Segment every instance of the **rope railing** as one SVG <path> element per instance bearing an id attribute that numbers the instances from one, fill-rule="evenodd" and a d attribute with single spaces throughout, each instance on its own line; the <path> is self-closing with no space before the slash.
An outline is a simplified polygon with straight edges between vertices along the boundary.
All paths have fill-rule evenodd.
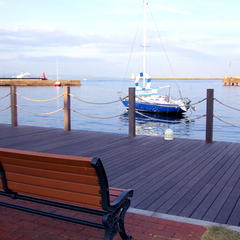
<path id="1" fill-rule="evenodd" d="M 59 109 L 55 111 L 46 113 L 38 113 L 29 111 L 20 107 L 21 106 L 16 105 L 17 108 L 21 109 L 21 110 L 26 112 L 29 113 L 37 115 L 48 115 L 56 113 L 62 111 L 64 108 Z"/>
<path id="2" fill-rule="evenodd" d="M 223 122 L 234 127 L 240 128 L 240 126 L 235 125 L 230 123 L 226 121 L 225 121 L 219 117 L 213 114 L 214 117 L 218 119 L 218 120 Z"/>
<path id="3" fill-rule="evenodd" d="M 129 89 L 134 91 L 129 91 L 130 96 L 126 96 L 129 98 L 129 109 L 122 113 L 112 116 L 108 116 L 104 117 L 82 113 L 75 109 L 71 107 L 71 97 L 82 102 L 98 105 L 101 104 L 108 104 L 115 103 L 121 101 L 120 99 L 115 101 L 107 102 L 92 102 L 81 99 L 71 94 L 70 93 L 69 87 L 64 87 L 64 93 L 56 97 L 50 99 L 44 100 L 38 100 L 27 98 L 16 92 L 16 88 L 12 86 L 11 88 L 11 92 L 5 96 L 0 98 L 1 100 L 11 95 L 11 105 L 5 108 L 0 110 L 0 112 L 4 111 L 10 108 L 13 110 L 11 111 L 12 117 L 12 126 L 17 126 L 17 108 L 28 113 L 38 115 L 48 115 L 57 113 L 64 110 L 64 131 L 71 131 L 71 111 L 83 116 L 96 119 L 109 119 L 118 117 L 123 115 L 129 112 L 129 136 L 136 136 L 132 132 L 132 128 L 135 132 L 135 113 L 139 114 L 147 119 L 171 124 L 176 123 L 185 123 L 200 119 L 206 116 L 206 143 L 212 143 L 213 121 L 213 117 L 221 121 L 234 127 L 240 128 L 240 126 L 230 123 L 213 114 L 213 106 L 214 100 L 223 105 L 230 108 L 235 110 L 240 111 L 240 109 L 230 106 L 224 103 L 213 97 L 213 89 L 208 89 L 207 93 L 207 97 L 194 103 L 188 105 L 191 106 L 199 104 L 206 100 L 207 104 L 206 109 L 206 114 L 192 118 L 184 118 L 173 120 L 172 118 L 168 119 L 160 119 L 151 117 L 140 112 L 136 111 L 134 102 L 135 90 L 133 87 Z M 17 100 L 16 96 L 22 97 L 22 98 L 30 101 L 39 102 L 46 102 L 58 99 L 64 96 L 63 107 L 55 111 L 42 113 L 39 113 L 27 110 L 17 105 Z M 152 103 L 158 105 L 164 105 L 157 103 Z M 168 107 L 177 107 L 173 105 Z"/>
<path id="4" fill-rule="evenodd" d="M 10 104 L 9 106 L 5 108 L 0 110 L 0 112 L 4 111 L 12 107 L 11 106 Z"/>
<path id="5" fill-rule="evenodd" d="M 110 104 L 115 103 L 121 101 L 120 99 L 118 100 L 113 101 L 109 102 L 102 103 L 96 102 L 91 102 L 80 99 L 77 97 L 71 94 L 68 95 L 74 98 L 79 101 L 90 104 L 102 105 L 106 104 Z"/>
<path id="6" fill-rule="evenodd" d="M 40 102 L 46 102 L 50 101 L 55 100 L 62 97 L 64 94 L 62 94 L 56 97 L 51 99 L 41 100 L 37 100 L 28 98 L 23 96 L 18 93 L 15 94 L 18 95 L 18 96 L 23 98 L 24 99 L 31 101 Z"/>
<path id="7" fill-rule="evenodd" d="M 214 98 L 215 101 L 224 106 L 237 111 L 240 111 L 240 109 L 230 106 L 222 102 L 216 98 Z M 220 121 L 226 124 L 230 125 L 234 127 L 240 128 L 240 126 L 233 124 L 228 122 L 213 114 L 214 117 Z"/>
<path id="8" fill-rule="evenodd" d="M 223 105 L 227 107 L 235 110 L 240 111 L 240 109 L 232 107 L 222 102 L 215 98 L 214 99 L 214 100 Z"/>
<path id="9" fill-rule="evenodd" d="M 123 113 L 113 116 L 107 117 L 97 117 L 88 115 L 81 113 L 74 109 L 70 108 L 70 110 L 74 112 L 79 114 L 80 115 L 91 118 L 98 119 L 108 119 L 118 117 L 123 115 L 128 112 L 127 110 Z"/>
<path id="10" fill-rule="evenodd" d="M 170 120 L 163 120 L 150 117 L 138 111 L 135 112 L 138 113 L 140 115 L 149 119 L 161 122 L 170 123 L 179 123 L 188 122 L 200 119 L 207 116 L 205 115 L 207 114 L 204 114 L 201 116 L 195 118 L 187 119 L 178 120 L 174 121 Z"/>
<path id="11" fill-rule="evenodd" d="M 11 93 L 9 93 L 3 97 L 0 98 L 0 100 L 1 100 L 9 96 Z"/>
<path id="12" fill-rule="evenodd" d="M 208 98 L 203 98 L 203 99 L 195 103 L 191 103 L 190 106 L 193 106 L 198 104 L 206 100 Z"/>

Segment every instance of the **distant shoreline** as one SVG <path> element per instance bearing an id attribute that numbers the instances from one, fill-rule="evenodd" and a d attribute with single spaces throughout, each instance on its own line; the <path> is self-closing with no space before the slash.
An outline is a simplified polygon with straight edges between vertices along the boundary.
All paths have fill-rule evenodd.
<path id="1" fill-rule="evenodd" d="M 151 80 L 222 80 L 225 78 L 151 78 Z M 135 78 L 130 78 L 130 80 L 135 80 Z M 139 79 L 142 80 L 142 78 Z"/>
<path id="2" fill-rule="evenodd" d="M 54 86 L 54 83 L 57 81 L 55 80 L 43 80 L 40 78 L 21 78 L 23 79 L 17 78 L 0 78 L 0 86 Z M 61 86 L 80 86 L 82 85 L 80 80 L 59 80 L 59 81 L 61 84 Z"/>

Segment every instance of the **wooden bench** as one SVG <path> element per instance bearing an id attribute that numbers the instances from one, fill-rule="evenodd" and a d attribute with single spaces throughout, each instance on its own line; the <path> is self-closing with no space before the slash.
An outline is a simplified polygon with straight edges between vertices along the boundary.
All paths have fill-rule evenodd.
<path id="1" fill-rule="evenodd" d="M 129 189 L 125 190 L 113 188 L 109 188 L 106 174 L 100 158 L 91 158 L 32 152 L 17 150 L 0 148 L 0 171 L 2 181 L 0 181 L 0 195 L 8 196 L 14 199 L 19 199 L 38 203 L 82 212 L 102 216 L 102 224 L 42 211 L 4 202 L 0 202 L 0 206 L 8 207 L 41 215 L 98 228 L 105 229 L 105 239 L 113 239 L 118 232 L 122 239 L 131 239 L 131 236 L 126 234 L 124 226 L 124 217 L 130 205 L 130 201 L 129 197 L 133 197 L 133 190 Z"/>

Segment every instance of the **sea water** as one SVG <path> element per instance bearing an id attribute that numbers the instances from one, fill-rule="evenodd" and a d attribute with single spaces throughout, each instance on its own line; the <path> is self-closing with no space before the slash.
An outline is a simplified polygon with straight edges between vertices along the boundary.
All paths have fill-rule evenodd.
<path id="1" fill-rule="evenodd" d="M 77 98 L 71 97 L 71 128 L 94 131 L 112 132 L 119 133 L 128 134 L 128 113 L 124 113 L 125 109 L 119 99 L 118 92 L 123 91 L 128 96 L 128 87 L 134 87 L 134 81 L 124 80 L 92 80 L 82 81 L 82 86 L 74 87 L 70 87 L 70 93 Z M 222 81 L 214 80 L 206 80 L 192 81 L 186 80 L 176 81 L 172 80 L 164 81 L 152 81 L 152 87 L 171 85 L 171 97 L 188 97 L 194 104 L 206 98 L 207 89 L 214 89 L 214 97 L 223 103 L 239 110 L 232 109 L 214 101 L 214 115 L 226 122 L 223 122 L 214 117 L 213 136 L 213 140 L 218 141 L 240 142 L 240 86 L 224 86 Z M 37 100 L 45 100 L 54 98 L 63 94 L 63 87 L 17 87 L 17 91 L 18 119 L 18 125 L 40 126 L 45 127 L 64 128 L 64 116 L 63 111 L 52 113 L 63 108 L 63 97 L 50 101 L 45 102 L 31 101 L 25 98 Z M 136 114 L 136 135 L 164 136 L 165 129 L 170 128 L 173 130 L 175 138 L 184 138 L 205 140 L 206 124 L 206 117 L 202 117 L 206 112 L 206 100 L 195 105 L 196 111 L 191 109 L 186 113 L 179 117 L 164 116 L 157 114 L 146 114 L 142 115 Z M 10 87 L 0 87 L 0 122 L 10 124 L 11 122 L 11 108 L 1 111 L 10 105 L 10 97 L 2 98 L 10 92 Z M 163 89 L 163 94 L 168 94 L 168 89 Z"/>

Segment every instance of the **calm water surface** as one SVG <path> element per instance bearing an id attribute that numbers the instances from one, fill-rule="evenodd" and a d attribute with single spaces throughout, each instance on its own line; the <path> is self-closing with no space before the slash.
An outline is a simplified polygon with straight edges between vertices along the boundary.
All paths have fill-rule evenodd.
<path id="1" fill-rule="evenodd" d="M 78 129 L 121 133 L 128 134 L 128 114 L 118 115 L 123 114 L 125 110 L 121 102 L 109 104 L 100 105 L 85 103 L 71 97 L 71 108 L 80 113 L 71 112 L 71 125 L 72 129 Z M 196 105 L 197 111 L 190 110 L 180 118 L 176 118 L 152 114 L 146 114 L 152 118 L 150 119 L 137 114 L 136 119 L 136 134 L 142 135 L 163 136 L 166 129 L 171 128 L 174 132 L 174 138 L 205 139 L 205 132 L 206 118 L 194 119 L 202 116 L 206 111 L 206 101 Z M 171 81 L 153 81 L 151 86 L 156 87 L 160 86 L 171 85 L 171 95 L 179 98 L 179 91 L 177 85 L 181 91 L 182 97 L 187 97 L 191 99 L 192 103 L 196 103 L 206 97 L 206 93 L 207 89 L 214 89 L 214 97 L 226 104 L 236 108 L 240 110 L 240 86 L 224 86 L 221 81 L 181 81 Z M 69 92 L 78 98 L 88 102 L 101 103 L 111 102 L 119 99 L 117 92 L 123 90 L 126 94 L 128 91 L 128 87 L 133 87 L 134 83 L 131 81 L 113 80 L 88 80 L 82 82 L 83 85 L 79 87 L 71 87 Z M 25 125 L 64 128 L 64 124 L 63 111 L 49 115 L 37 115 L 18 109 L 18 125 Z M 60 95 L 64 92 L 62 87 L 17 87 L 17 92 L 23 96 L 32 99 L 41 100 L 50 99 Z M 46 113 L 55 111 L 63 107 L 63 98 L 47 102 L 34 102 L 26 100 L 18 96 L 17 101 L 18 106 L 28 111 L 38 113 Z M 240 128 L 234 127 L 218 120 L 214 117 L 214 129 L 213 138 L 217 141 L 227 141 L 240 142 Z M 226 107 L 214 101 L 214 114 L 224 120 L 234 125 L 240 126 L 240 112 Z M 0 100 L 0 123 L 11 123 L 10 109 L 3 111 L 10 103 L 10 97 Z M 0 99 L 10 92 L 10 87 L 0 87 Z M 111 118 L 113 115 L 118 117 Z"/>

